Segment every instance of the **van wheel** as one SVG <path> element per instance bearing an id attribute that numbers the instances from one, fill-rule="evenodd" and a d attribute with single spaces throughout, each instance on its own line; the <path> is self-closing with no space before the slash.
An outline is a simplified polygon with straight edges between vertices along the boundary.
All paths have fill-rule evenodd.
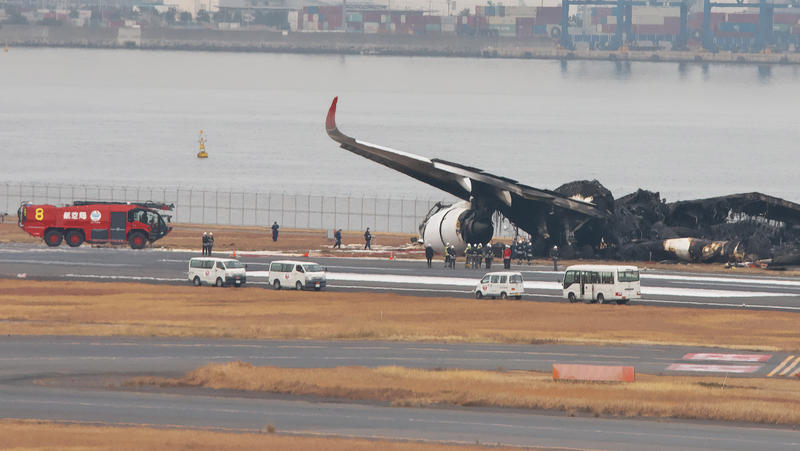
<path id="1" fill-rule="evenodd" d="M 506 300 L 507 298 L 507 294 L 505 292 L 501 292 L 500 297 L 501 300 Z"/>
<path id="2" fill-rule="evenodd" d="M 597 302 L 599 302 L 601 304 L 605 304 L 605 300 L 603 294 L 601 293 L 600 292 L 597 296 Z"/>
<path id="3" fill-rule="evenodd" d="M 302 282 L 298 281 L 296 283 L 296 289 L 297 291 L 301 291 L 303 290 L 303 286 Z"/>
<path id="4" fill-rule="evenodd" d="M 478 290 L 478 291 L 475 292 L 475 298 L 478 299 L 482 299 L 483 297 L 482 292 Z"/>
<path id="5" fill-rule="evenodd" d="M 83 233 L 79 231 L 75 230 L 70 230 L 65 236 L 67 244 L 71 247 L 78 247 L 83 243 L 84 239 Z"/>
<path id="6" fill-rule="evenodd" d="M 222 279 L 218 277 L 216 280 L 215 285 L 217 287 L 222 287 L 223 285 L 223 281 Z"/>
<path id="7" fill-rule="evenodd" d="M 201 286 L 201 281 L 199 277 L 197 276 L 195 276 L 192 282 L 194 286 Z"/>
<path id="8" fill-rule="evenodd" d="M 44 239 L 47 245 L 51 247 L 56 247 L 60 245 L 62 241 L 63 237 L 62 232 L 57 229 L 52 229 L 45 232 Z"/>
<path id="9" fill-rule="evenodd" d="M 575 293 L 570 292 L 569 294 L 568 292 L 568 299 L 570 303 L 574 303 L 576 302 L 576 298 L 574 294 Z"/>
<path id="10" fill-rule="evenodd" d="M 279 290 L 281 289 L 281 285 L 279 280 L 275 279 L 272 285 L 275 290 Z"/>

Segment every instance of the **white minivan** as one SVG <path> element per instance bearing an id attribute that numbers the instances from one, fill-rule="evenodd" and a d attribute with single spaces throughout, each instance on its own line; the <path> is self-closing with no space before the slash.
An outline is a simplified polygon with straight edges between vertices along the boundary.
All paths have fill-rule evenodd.
<path id="1" fill-rule="evenodd" d="M 243 264 L 236 259 L 226 258 L 204 257 L 198 257 L 190 259 L 188 273 L 188 280 L 196 286 L 204 284 L 213 285 L 219 287 L 232 285 L 238 287 L 245 285 L 246 281 L 246 270 Z"/>
<path id="2" fill-rule="evenodd" d="M 502 299 L 511 298 L 520 299 L 524 293 L 523 279 L 521 273 L 517 272 L 491 272 L 484 275 L 480 282 L 475 289 L 475 298 L 480 299 L 486 296 L 490 297 L 494 299 L 499 296 Z"/>
<path id="3" fill-rule="evenodd" d="M 326 286 L 326 278 L 325 269 L 317 263 L 296 261 L 274 261 L 270 263 L 268 281 L 274 289 L 288 288 L 293 287 L 298 290 L 311 289 L 318 291 Z"/>

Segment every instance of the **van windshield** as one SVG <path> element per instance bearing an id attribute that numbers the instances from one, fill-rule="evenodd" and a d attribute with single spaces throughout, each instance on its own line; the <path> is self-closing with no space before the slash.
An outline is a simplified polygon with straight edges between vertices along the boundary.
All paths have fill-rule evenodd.
<path id="1" fill-rule="evenodd" d="M 237 260 L 226 260 L 224 263 L 227 268 L 242 268 L 244 267 L 242 263 Z"/>
<path id="2" fill-rule="evenodd" d="M 307 264 L 302 266 L 304 267 L 306 272 L 322 272 L 324 271 L 323 267 L 317 264 Z"/>

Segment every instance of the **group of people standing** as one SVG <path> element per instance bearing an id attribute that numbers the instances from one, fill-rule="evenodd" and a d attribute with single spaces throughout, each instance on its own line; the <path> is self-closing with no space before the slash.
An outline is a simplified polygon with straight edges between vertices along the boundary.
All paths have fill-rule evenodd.
<path id="1" fill-rule="evenodd" d="M 531 240 L 525 241 L 521 239 L 513 243 L 512 250 L 513 258 L 517 260 L 517 264 L 522 264 L 522 260 L 527 260 L 527 264 L 531 265 L 534 253 L 533 244 Z"/>
<path id="2" fill-rule="evenodd" d="M 466 265 L 474 269 L 480 269 L 483 261 L 487 270 L 491 268 L 492 261 L 495 255 L 495 251 L 494 247 L 491 243 L 487 243 L 485 246 L 481 243 L 477 244 L 467 244 L 465 251 Z"/>
<path id="3" fill-rule="evenodd" d="M 214 242 L 213 232 L 203 232 L 202 241 L 202 255 L 207 256 L 211 256 Z"/>

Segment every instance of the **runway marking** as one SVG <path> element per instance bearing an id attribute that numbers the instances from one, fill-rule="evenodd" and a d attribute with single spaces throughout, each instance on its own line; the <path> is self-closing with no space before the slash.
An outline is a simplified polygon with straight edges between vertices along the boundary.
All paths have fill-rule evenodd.
<path id="1" fill-rule="evenodd" d="M 704 372 L 731 373 L 751 373 L 756 371 L 761 368 L 761 365 L 713 365 L 693 364 L 675 363 L 666 368 L 669 371 Z"/>
<path id="2" fill-rule="evenodd" d="M 783 376 L 790 372 L 798 363 L 800 363 L 800 357 L 798 357 L 782 371 L 778 375 Z"/>
<path id="3" fill-rule="evenodd" d="M 108 279 L 109 280 L 140 280 L 163 281 L 187 281 L 188 284 L 188 280 L 183 278 L 160 278 L 156 277 L 136 276 L 122 276 L 100 275 L 74 274 L 65 274 L 65 277 L 78 278 Z"/>
<path id="4" fill-rule="evenodd" d="M 771 377 L 773 376 L 779 371 L 790 361 L 795 357 L 794 355 L 790 355 L 787 357 L 778 365 L 770 372 L 767 375 L 767 377 Z"/>
<path id="5" fill-rule="evenodd" d="M 479 283 L 480 276 L 474 278 L 435 276 L 416 276 L 393 274 L 370 274 L 329 272 L 326 278 L 330 281 L 357 282 L 390 283 L 409 285 L 436 285 L 474 287 Z M 661 287 L 642 287 L 642 295 L 657 295 L 687 297 L 720 298 L 769 297 L 796 297 L 798 294 L 784 293 L 723 290 Z M 560 292 L 562 288 L 559 282 L 527 281 L 523 283 L 526 290 L 544 290 Z M 268 277 L 268 271 L 253 271 L 248 273 L 248 277 Z M 729 307 L 731 304 L 723 304 Z"/>
<path id="6" fill-rule="evenodd" d="M 779 310 L 795 310 L 800 311 L 800 307 L 767 305 L 759 304 L 734 304 L 709 302 L 689 301 L 658 300 L 647 299 L 636 300 L 637 303 L 651 303 L 676 304 L 706 306 L 729 307 L 754 308 L 759 308 Z"/>
<path id="7" fill-rule="evenodd" d="M 709 353 L 689 353 L 683 356 L 683 360 L 719 361 L 742 362 L 766 362 L 773 356 L 764 354 L 731 354 Z"/>

